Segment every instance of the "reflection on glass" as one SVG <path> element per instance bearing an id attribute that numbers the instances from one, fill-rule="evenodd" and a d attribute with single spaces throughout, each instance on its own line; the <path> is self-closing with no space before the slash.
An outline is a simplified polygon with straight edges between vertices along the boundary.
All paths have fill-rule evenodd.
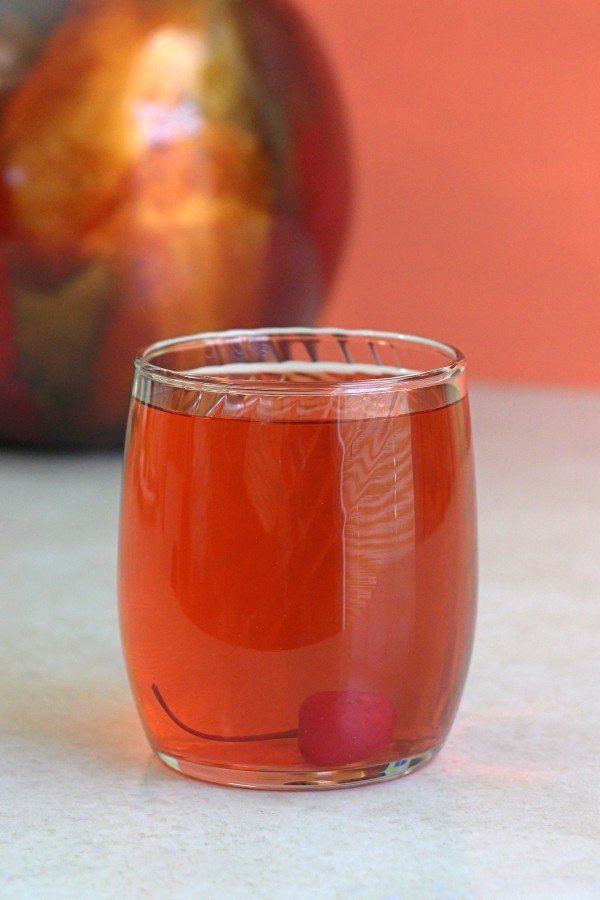
<path id="1" fill-rule="evenodd" d="M 208 56 L 206 40 L 196 32 L 166 28 L 156 32 L 149 38 L 134 65 L 131 83 L 132 106 L 136 124 L 135 141 L 140 148 L 169 145 L 190 138 L 199 133 L 202 125 L 203 117 L 197 98 L 197 85 Z"/>

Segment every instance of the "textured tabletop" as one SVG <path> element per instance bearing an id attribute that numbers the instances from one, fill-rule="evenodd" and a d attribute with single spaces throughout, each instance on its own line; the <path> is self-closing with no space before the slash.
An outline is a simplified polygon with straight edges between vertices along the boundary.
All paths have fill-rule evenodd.
<path id="1" fill-rule="evenodd" d="M 464 700 L 449 741 L 435 763 L 407 779 L 348 790 L 298 794 L 271 794 L 207 786 L 172 774 L 152 758 L 131 701 L 120 652 L 116 608 L 115 575 L 120 461 L 116 455 L 54 456 L 0 451 L 0 760 L 0 897 L 5 898 L 344 898 L 424 898 L 600 898 L 598 733 L 599 729 L 600 583 L 600 397 L 546 390 L 538 392 L 497 387 L 473 389 L 480 514 L 481 584 L 477 642 Z"/>

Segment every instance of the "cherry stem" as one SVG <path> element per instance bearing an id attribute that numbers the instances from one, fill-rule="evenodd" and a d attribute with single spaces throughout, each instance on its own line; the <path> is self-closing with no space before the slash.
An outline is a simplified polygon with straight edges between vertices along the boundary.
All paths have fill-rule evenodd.
<path id="1" fill-rule="evenodd" d="M 298 730 L 285 731 L 254 735 L 232 736 L 217 735 L 204 732 L 194 729 L 188 726 L 175 716 L 168 706 L 156 684 L 152 684 L 152 690 L 160 706 L 170 719 L 180 728 L 191 735 L 207 740 L 230 743 L 264 741 L 291 738 L 298 736 Z"/>

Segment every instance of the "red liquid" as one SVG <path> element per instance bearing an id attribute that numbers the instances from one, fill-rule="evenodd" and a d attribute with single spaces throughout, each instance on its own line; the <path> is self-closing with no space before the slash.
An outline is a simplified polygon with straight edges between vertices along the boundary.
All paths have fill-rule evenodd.
<path id="1" fill-rule="evenodd" d="M 449 731 L 461 694 L 472 646 L 476 585 L 475 513 L 468 405 L 464 400 L 437 410 L 393 417 L 333 422 L 265 422 L 194 416 L 164 411 L 134 401 L 125 475 L 121 548 L 121 608 L 124 648 L 136 699 L 152 745 L 162 753 L 196 765 L 298 772 L 310 770 L 320 758 L 324 767 L 372 766 L 420 754 L 441 744 Z M 300 708 L 308 725 L 330 714 L 337 717 L 340 697 L 349 699 L 347 721 L 332 721 L 332 730 L 305 757 L 311 736 L 298 740 Z M 352 746 L 369 748 L 369 758 L 352 759 Z M 371 739 L 358 732 L 371 728 Z"/>

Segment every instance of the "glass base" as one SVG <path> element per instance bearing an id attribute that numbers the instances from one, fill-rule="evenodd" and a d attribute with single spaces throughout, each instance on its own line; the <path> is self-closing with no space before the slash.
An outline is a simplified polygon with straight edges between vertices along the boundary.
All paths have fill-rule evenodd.
<path id="1" fill-rule="evenodd" d="M 405 776 L 421 768 L 436 756 L 442 745 L 438 745 L 416 755 L 393 762 L 368 766 L 326 771 L 303 770 L 289 771 L 221 767 L 205 765 L 191 762 L 156 751 L 158 757 L 165 765 L 181 774 L 208 782 L 227 786 L 261 790 L 295 791 L 331 789 L 353 787 L 384 781 Z"/>

